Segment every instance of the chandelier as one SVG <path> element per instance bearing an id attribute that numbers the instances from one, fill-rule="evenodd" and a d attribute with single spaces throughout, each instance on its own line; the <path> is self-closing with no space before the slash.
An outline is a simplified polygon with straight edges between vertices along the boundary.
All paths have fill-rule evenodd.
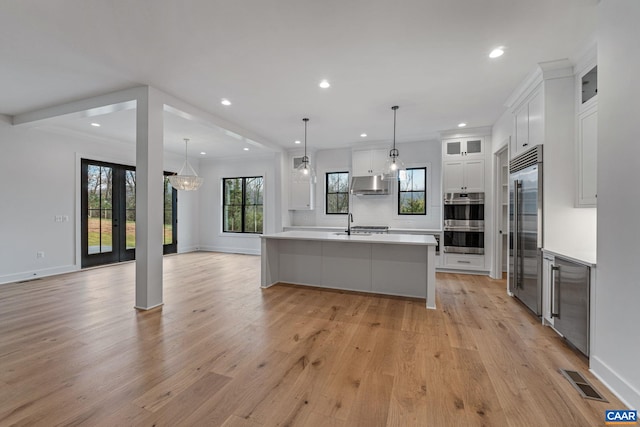
<path id="1" fill-rule="evenodd" d="M 189 191 L 197 190 L 203 183 L 203 178 L 199 177 L 191 165 L 189 164 L 187 154 L 188 138 L 184 138 L 185 144 L 185 161 L 177 174 L 171 175 L 167 178 L 174 189 L 180 190 Z"/>

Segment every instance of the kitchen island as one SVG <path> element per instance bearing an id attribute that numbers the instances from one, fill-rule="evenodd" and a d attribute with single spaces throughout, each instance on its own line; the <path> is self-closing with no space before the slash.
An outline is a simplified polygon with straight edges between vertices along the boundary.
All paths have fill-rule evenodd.
<path id="1" fill-rule="evenodd" d="M 435 309 L 435 253 L 436 239 L 431 235 L 403 235 L 395 234 L 349 235 L 331 232 L 297 231 L 288 231 L 261 236 L 261 287 L 266 288 L 278 283 L 286 283 L 355 291 L 421 298 L 426 298 L 426 308 Z"/>

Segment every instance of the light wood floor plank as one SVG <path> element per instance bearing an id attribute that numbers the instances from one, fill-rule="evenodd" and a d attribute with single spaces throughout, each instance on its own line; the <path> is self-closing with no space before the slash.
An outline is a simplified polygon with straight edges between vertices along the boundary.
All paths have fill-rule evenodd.
<path id="1" fill-rule="evenodd" d="M 260 290 L 260 257 L 217 253 L 193 253 L 164 257 L 164 307 L 144 313 L 133 310 L 135 263 L 128 263 L 0 286 L 0 425 L 171 426 L 356 426 L 602 426 L 604 410 L 625 407 L 588 372 L 587 360 L 568 347 L 554 331 L 544 326 L 521 304 L 506 295 L 506 281 L 479 276 L 437 273 L 436 310 L 425 310 L 423 300 L 372 295 L 282 284 Z M 561 367 L 581 371 L 611 402 L 605 403 L 582 399 L 558 371 Z"/>

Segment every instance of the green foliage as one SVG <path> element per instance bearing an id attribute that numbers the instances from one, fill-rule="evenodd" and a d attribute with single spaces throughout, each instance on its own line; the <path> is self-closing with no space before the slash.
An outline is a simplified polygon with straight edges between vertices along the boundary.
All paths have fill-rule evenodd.
<path id="1" fill-rule="evenodd" d="M 327 193 L 326 204 L 327 202 L 326 210 L 327 214 L 345 214 L 349 212 L 349 172 L 333 172 L 331 173 L 327 173 Z"/>
<path id="2" fill-rule="evenodd" d="M 223 181 L 224 197 L 223 216 L 223 231 L 228 232 L 263 233 L 263 206 L 264 182 L 262 177 L 249 177 L 247 178 L 225 178 Z"/>
<path id="3" fill-rule="evenodd" d="M 404 174 L 404 179 L 399 181 L 399 204 L 398 213 L 412 215 L 420 214 L 422 215 L 426 214 L 426 168 L 408 168 Z"/>

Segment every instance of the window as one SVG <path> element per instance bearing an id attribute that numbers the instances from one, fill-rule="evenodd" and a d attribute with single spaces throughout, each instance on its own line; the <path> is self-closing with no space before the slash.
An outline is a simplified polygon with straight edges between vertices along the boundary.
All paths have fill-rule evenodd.
<path id="1" fill-rule="evenodd" d="M 326 214 L 348 214 L 349 210 L 349 172 L 332 172 L 326 174 Z"/>
<path id="2" fill-rule="evenodd" d="M 398 185 L 398 215 L 426 215 L 426 167 L 420 168 L 407 168 Z"/>
<path id="3" fill-rule="evenodd" d="M 223 178 L 223 232 L 248 233 L 263 233 L 263 177 L 240 177 L 238 178 Z"/>

